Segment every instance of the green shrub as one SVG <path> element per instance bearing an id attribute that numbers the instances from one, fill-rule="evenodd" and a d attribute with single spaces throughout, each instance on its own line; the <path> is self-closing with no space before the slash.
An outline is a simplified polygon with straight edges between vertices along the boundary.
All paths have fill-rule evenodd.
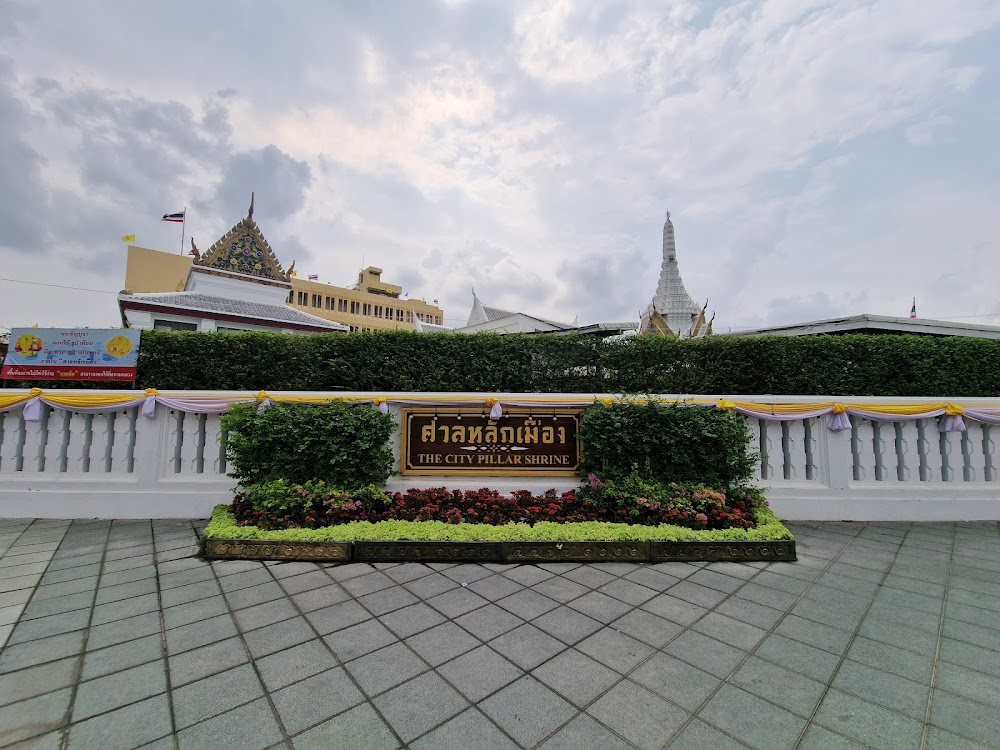
<path id="1" fill-rule="evenodd" d="M 652 401 L 646 402 L 619 401 L 608 405 L 598 405 L 585 411 L 582 417 L 580 435 L 583 446 L 580 465 L 582 475 L 596 474 L 603 481 L 616 481 L 640 485 L 625 489 L 627 494 L 648 495 L 653 489 L 642 486 L 643 482 L 674 483 L 698 483 L 728 489 L 745 485 L 751 477 L 758 457 L 749 450 L 750 434 L 745 420 L 733 412 L 700 406 L 667 404 Z"/>
<path id="2" fill-rule="evenodd" d="M 347 491 L 384 482 L 390 474 L 394 458 L 387 445 L 394 428 L 394 420 L 368 405 L 333 402 L 328 404 L 275 404 L 259 412 L 257 404 L 238 404 L 223 415 L 222 425 L 228 436 L 227 457 L 232 468 L 230 474 L 244 487 L 277 478 L 299 485 L 319 479 Z"/>

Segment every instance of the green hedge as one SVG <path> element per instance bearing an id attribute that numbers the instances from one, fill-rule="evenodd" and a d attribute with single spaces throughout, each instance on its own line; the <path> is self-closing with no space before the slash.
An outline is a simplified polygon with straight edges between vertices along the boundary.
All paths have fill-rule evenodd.
<path id="1" fill-rule="evenodd" d="M 652 401 L 647 403 L 631 402 L 615 402 L 608 406 L 596 405 L 583 413 L 580 434 L 582 443 L 581 474 L 595 473 L 603 480 L 630 480 L 683 483 L 692 482 L 729 489 L 744 485 L 750 480 L 759 457 L 750 451 L 750 434 L 746 421 L 733 412 L 695 406 L 680 406 Z M 640 490 L 632 494 L 647 494 Z"/>
<path id="2" fill-rule="evenodd" d="M 615 341 L 575 336 L 383 332 L 297 336 L 254 332 L 221 334 L 143 331 L 136 386 L 162 389 L 540 392 L 788 395 L 1000 397 L 1000 340 L 899 335 L 849 335 L 801 337 L 710 337 L 696 341 L 647 336 Z M 55 387 L 53 382 L 6 382 L 9 387 Z M 59 387 L 80 387 L 75 383 L 62 383 Z"/>

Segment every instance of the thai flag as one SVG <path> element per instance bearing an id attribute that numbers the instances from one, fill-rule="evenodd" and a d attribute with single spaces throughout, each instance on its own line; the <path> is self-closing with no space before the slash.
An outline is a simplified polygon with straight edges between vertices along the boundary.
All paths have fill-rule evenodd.
<path id="1" fill-rule="evenodd" d="M 912 319 L 917 317 L 915 302 L 915 298 L 913 298 L 913 302 L 910 313 L 909 317 Z"/>
<path id="2" fill-rule="evenodd" d="M 163 215 L 162 221 L 177 223 L 183 223 L 185 220 L 185 211 L 177 213 Z"/>
<path id="3" fill-rule="evenodd" d="M 319 277 L 318 276 L 317 274 L 312 274 L 308 275 L 308 280 L 313 281 L 317 281 Z"/>

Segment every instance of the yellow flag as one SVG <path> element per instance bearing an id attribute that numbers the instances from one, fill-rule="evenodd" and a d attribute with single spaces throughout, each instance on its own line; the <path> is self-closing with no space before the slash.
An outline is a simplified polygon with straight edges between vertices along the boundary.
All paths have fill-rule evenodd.
<path id="1" fill-rule="evenodd" d="M 122 236 L 121 240 L 124 242 L 130 242 L 134 243 L 135 241 L 135 235 L 133 234 L 128 234 L 130 235 L 126 235 Z"/>

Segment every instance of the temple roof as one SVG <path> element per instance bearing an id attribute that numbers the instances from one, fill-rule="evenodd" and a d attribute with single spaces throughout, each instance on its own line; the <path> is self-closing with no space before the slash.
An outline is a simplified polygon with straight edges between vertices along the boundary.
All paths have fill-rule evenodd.
<path id="1" fill-rule="evenodd" d="M 679 271 L 673 225 L 668 210 L 663 228 L 662 259 L 660 277 L 656 291 L 650 303 L 641 315 L 641 332 L 646 333 L 656 333 L 687 337 L 703 335 L 712 331 L 709 323 L 706 331 L 705 306 L 698 306 L 687 292 Z"/>
<path id="2" fill-rule="evenodd" d="M 341 331 L 348 330 L 345 325 L 302 312 L 291 307 L 229 298 L 195 292 L 187 291 L 170 293 L 126 294 L 119 295 L 120 302 L 127 304 L 139 303 L 167 308 L 181 309 L 193 312 L 206 312 L 221 313 L 242 317 L 252 321 L 269 321 Z"/>
<path id="3" fill-rule="evenodd" d="M 192 254 L 196 256 L 192 266 L 213 269 L 276 282 L 289 282 L 290 274 L 286 273 L 253 219 L 254 202 L 253 193 L 247 216 L 235 225 L 203 254 L 199 254 L 192 241 Z"/>

